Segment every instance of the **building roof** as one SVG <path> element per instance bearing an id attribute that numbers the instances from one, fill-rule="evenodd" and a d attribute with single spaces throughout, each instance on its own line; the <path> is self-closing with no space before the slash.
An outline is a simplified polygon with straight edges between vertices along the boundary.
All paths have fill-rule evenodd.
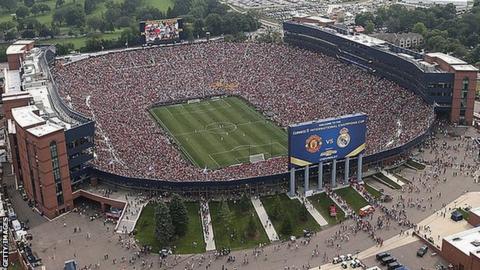
<path id="1" fill-rule="evenodd" d="M 30 105 L 28 106 L 13 108 L 12 111 L 12 117 L 18 125 L 24 128 L 26 128 L 34 126 L 40 124 L 44 124 L 45 122 L 46 121 L 34 112 L 39 110 L 38 109 L 35 105 Z"/>
<path id="2" fill-rule="evenodd" d="M 20 54 L 24 52 L 25 50 L 25 45 L 18 45 L 12 44 L 7 48 L 6 53 L 8 55 Z"/>
<path id="3" fill-rule="evenodd" d="M 9 70 L 5 69 L 4 72 L 5 76 L 4 83 L 5 93 L 18 92 L 22 91 L 21 90 L 21 81 L 20 74 L 18 70 Z"/>
<path id="4" fill-rule="evenodd" d="M 467 62 L 447 54 L 437 52 L 435 53 L 427 53 L 426 55 L 431 57 L 435 57 L 442 60 L 448 64 L 451 65 L 467 65 Z"/>
<path id="5" fill-rule="evenodd" d="M 473 71 L 478 72 L 479 70 L 475 67 L 472 65 L 467 65 L 461 64 L 463 65 L 452 65 L 452 68 L 457 71 Z"/>
<path id="6" fill-rule="evenodd" d="M 478 216 L 480 216 L 480 207 L 476 207 L 478 208 L 473 208 L 469 210 L 470 212 Z"/>
<path id="7" fill-rule="evenodd" d="M 27 132 L 28 132 L 37 137 L 41 137 L 57 131 L 63 130 L 63 127 L 50 122 L 48 122 L 43 125 L 36 126 L 27 130 Z"/>
<path id="8" fill-rule="evenodd" d="M 470 253 L 477 254 L 477 252 L 480 252 L 480 228 L 479 227 L 468 230 L 455 234 L 446 237 L 443 239 L 459 250 L 465 254 L 470 256 Z"/>

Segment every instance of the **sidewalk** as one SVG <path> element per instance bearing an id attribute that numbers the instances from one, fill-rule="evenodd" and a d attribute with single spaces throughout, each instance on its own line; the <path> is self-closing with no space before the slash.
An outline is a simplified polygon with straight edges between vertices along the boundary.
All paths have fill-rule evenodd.
<path id="1" fill-rule="evenodd" d="M 269 218 L 267 213 L 266 212 L 264 207 L 259 198 L 253 197 L 252 196 L 251 201 L 260 220 L 270 241 L 275 241 L 279 240 L 279 239 L 278 235 Z"/>
<path id="2" fill-rule="evenodd" d="M 201 205 L 201 210 L 202 228 L 203 230 L 204 240 L 206 244 L 206 251 L 209 251 L 216 250 L 216 247 L 214 239 L 214 234 L 212 225 L 210 212 L 209 209 L 208 202 L 202 202 Z"/>
<path id="3" fill-rule="evenodd" d="M 304 202 L 301 200 L 298 196 L 297 198 L 303 205 L 303 202 L 305 207 L 319 225 L 323 227 L 328 225 L 328 223 L 325 219 L 318 211 L 310 202 L 308 199 L 305 199 Z"/>

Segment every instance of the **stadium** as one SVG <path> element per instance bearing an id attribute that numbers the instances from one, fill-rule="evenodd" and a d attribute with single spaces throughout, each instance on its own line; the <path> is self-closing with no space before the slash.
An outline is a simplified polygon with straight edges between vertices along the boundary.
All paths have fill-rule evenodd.
<path id="1" fill-rule="evenodd" d="M 54 60 L 54 47 L 31 48 L 20 43 L 10 51 L 6 85 L 3 97 L 5 112 L 9 127 L 8 133 L 12 146 L 13 166 L 18 180 L 25 182 L 28 198 L 37 198 L 36 177 L 28 168 L 31 161 L 20 153 L 30 145 L 24 137 L 32 135 L 37 139 L 58 133 L 65 147 L 50 146 L 50 152 L 59 150 L 61 177 L 56 178 L 56 194 L 43 211 L 53 217 L 73 205 L 73 193 L 86 181 L 99 181 L 130 188 L 181 192 L 198 195 L 249 188 L 261 192 L 273 186 L 286 186 L 288 175 L 287 127 L 298 123 L 362 112 L 368 116 L 364 166 L 395 160 L 423 141 L 434 123 L 436 113 L 449 117 L 452 122 L 471 124 L 475 84 L 460 84 L 457 76 L 476 76 L 476 70 L 462 61 L 443 54 L 421 55 L 364 35 L 348 33 L 333 26 L 325 27 L 294 21 L 284 23 L 285 44 L 207 42 L 137 48 L 87 55 L 66 60 Z M 30 65 L 34 71 L 31 78 L 43 78 L 41 86 L 33 84 L 28 96 L 24 93 L 27 86 L 13 88 L 12 71 L 17 67 L 23 75 Z M 35 126 L 23 119 L 33 117 Z"/>

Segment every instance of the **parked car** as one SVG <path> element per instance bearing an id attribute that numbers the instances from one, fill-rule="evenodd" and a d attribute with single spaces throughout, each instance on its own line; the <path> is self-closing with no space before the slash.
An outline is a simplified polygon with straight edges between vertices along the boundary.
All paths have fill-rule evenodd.
<path id="1" fill-rule="evenodd" d="M 396 258 L 395 258 L 391 256 L 388 256 L 381 259 L 382 266 L 383 265 L 387 265 L 391 263 L 396 261 Z"/>
<path id="2" fill-rule="evenodd" d="M 348 264 L 346 262 L 342 262 L 341 265 L 341 266 L 343 269 L 347 269 L 348 268 Z"/>
<path id="3" fill-rule="evenodd" d="M 393 262 L 389 264 L 388 263 L 388 268 L 386 269 L 391 270 L 395 270 L 403 266 L 399 263 L 395 261 L 396 262 Z"/>
<path id="4" fill-rule="evenodd" d="M 337 264 L 343 261 L 339 258 L 338 257 L 334 257 L 332 262 L 333 264 Z"/>
<path id="5" fill-rule="evenodd" d="M 418 249 L 416 254 L 417 254 L 418 257 L 422 257 L 426 254 L 428 250 L 428 246 L 426 245 L 421 246 L 419 249 Z"/>
<path id="6" fill-rule="evenodd" d="M 355 259 L 351 261 L 350 265 L 352 268 L 363 267 L 364 267 L 364 266 L 359 259 Z"/>
<path id="7" fill-rule="evenodd" d="M 382 253 L 378 253 L 376 256 L 376 259 L 380 261 L 382 258 L 389 256 L 391 256 L 390 253 L 386 252 L 380 252 Z"/>

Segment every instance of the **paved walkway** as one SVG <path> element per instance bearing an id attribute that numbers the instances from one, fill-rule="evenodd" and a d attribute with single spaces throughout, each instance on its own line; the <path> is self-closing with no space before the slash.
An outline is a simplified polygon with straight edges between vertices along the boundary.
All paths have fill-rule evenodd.
<path id="1" fill-rule="evenodd" d="M 206 244 L 206 251 L 211 251 L 216 250 L 216 247 L 214 239 L 214 234 L 211 219 L 211 217 L 208 204 L 207 202 L 202 202 L 201 204 L 201 208 L 202 226 L 203 230 L 204 240 Z"/>
<path id="2" fill-rule="evenodd" d="M 297 197 L 300 202 L 305 204 L 305 206 L 308 211 L 319 225 L 323 227 L 328 225 L 328 223 L 325 219 L 318 211 L 310 202 L 308 199 L 305 199 L 304 202 L 299 198 Z"/>
<path id="3" fill-rule="evenodd" d="M 119 233 L 130 233 L 134 230 L 143 208 L 147 203 L 143 202 L 139 202 L 137 198 L 133 197 L 133 198 L 134 199 L 130 198 L 130 202 L 127 198 L 127 203 L 124 210 L 123 214 L 119 221 L 118 225 L 116 228 L 116 232 Z"/>
<path id="4" fill-rule="evenodd" d="M 251 197 L 251 201 L 258 216 L 265 230 L 270 241 L 275 241 L 279 240 L 279 239 L 278 235 L 267 214 L 265 209 L 260 199 L 256 197 Z"/>

